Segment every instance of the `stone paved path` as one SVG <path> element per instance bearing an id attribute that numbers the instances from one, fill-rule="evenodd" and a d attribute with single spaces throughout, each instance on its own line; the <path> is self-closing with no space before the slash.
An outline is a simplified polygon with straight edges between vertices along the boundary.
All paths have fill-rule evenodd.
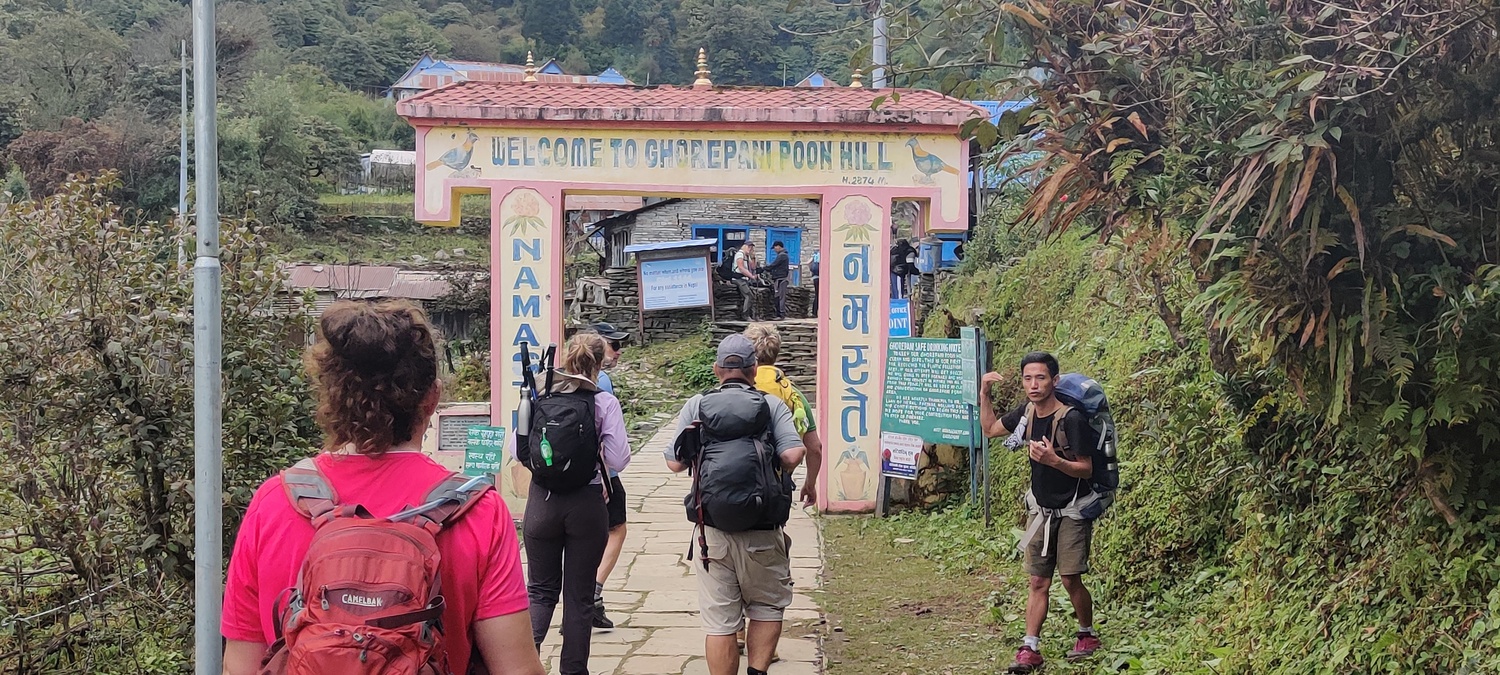
<path id="1" fill-rule="evenodd" d="M 685 519 L 682 500 L 690 485 L 686 474 L 674 475 L 665 466 L 661 452 L 676 432 L 671 424 L 661 429 L 637 454 L 622 478 L 627 493 L 629 517 L 626 545 L 603 596 L 616 629 L 594 633 L 590 664 L 591 675 L 707 675 L 703 634 L 699 623 L 695 573 L 685 558 L 693 527 Z M 820 591 L 822 560 L 820 532 L 814 519 L 797 507 L 786 530 L 792 539 L 792 571 L 796 592 L 778 650 L 781 660 L 770 667 L 771 675 L 817 675 L 822 672 L 818 630 L 823 618 L 813 595 Z M 543 646 L 542 656 L 551 673 L 556 673 L 560 636 L 554 626 Z M 560 621 L 562 610 L 560 605 L 553 623 Z"/>

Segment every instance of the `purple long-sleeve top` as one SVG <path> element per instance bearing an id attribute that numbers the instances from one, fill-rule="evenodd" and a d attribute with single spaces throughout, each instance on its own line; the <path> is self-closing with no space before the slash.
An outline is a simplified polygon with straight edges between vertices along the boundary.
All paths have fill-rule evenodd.
<path id="1" fill-rule="evenodd" d="M 632 459 L 631 450 L 623 416 L 622 405 L 612 393 L 597 391 L 594 397 L 594 416 L 605 467 L 609 470 L 617 473 L 624 470 Z M 518 459 L 518 446 L 512 442 L 511 453 L 512 459 Z M 603 484 L 603 477 L 597 474 L 591 484 Z M 555 392 L 562 387 L 554 387 Z"/>
<path id="2" fill-rule="evenodd" d="M 596 426 L 599 431 L 600 443 L 606 468 L 617 473 L 623 471 L 632 459 L 631 450 L 623 416 L 622 405 L 613 394 L 601 391 L 595 394 L 595 418 Z M 594 483 L 602 483 L 602 477 L 596 476 Z"/>

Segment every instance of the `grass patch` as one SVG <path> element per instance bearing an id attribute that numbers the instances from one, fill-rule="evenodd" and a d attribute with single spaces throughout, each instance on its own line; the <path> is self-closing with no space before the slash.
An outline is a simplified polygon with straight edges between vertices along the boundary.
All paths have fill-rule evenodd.
<path id="1" fill-rule="evenodd" d="M 319 203 L 328 206 L 402 204 L 410 206 L 414 204 L 414 195 L 409 193 L 401 194 L 356 194 L 326 194 L 318 197 Z"/>
<path id="2" fill-rule="evenodd" d="M 994 526 L 986 531 L 979 516 L 966 507 L 954 507 L 929 513 L 909 512 L 884 520 L 867 517 L 832 517 L 823 519 L 826 567 L 822 604 L 828 615 L 829 630 L 825 637 L 830 675 L 996 673 L 1008 666 L 1023 635 L 1027 585 L 1008 511 L 999 509 Z M 1214 673 L 1215 654 L 1194 654 L 1178 640 L 1194 630 L 1190 618 L 1198 607 L 1177 601 L 1185 595 L 1203 598 L 1224 587 L 1209 578 L 1186 594 L 1170 594 L 1146 605 L 1116 602 L 1099 581 L 1112 572 L 1096 567 L 1100 577 L 1085 577 L 1095 597 L 1096 621 L 1106 649 L 1090 661 L 1069 664 L 1063 656 L 1072 645 L 1077 624 L 1060 582 L 1054 583 L 1041 641 L 1049 675 L 1078 675 L 1098 673 Z M 1117 523 L 1105 518 L 1098 526 L 1105 529 Z"/>
<path id="3" fill-rule="evenodd" d="M 898 542 L 890 527 L 867 517 L 831 517 L 824 519 L 826 572 L 821 602 L 829 617 L 825 646 L 829 675 L 991 673 L 1008 658 L 1011 647 L 999 627 L 988 620 L 987 597 L 1004 583 L 997 575 L 960 573 L 939 569 L 912 543 Z"/>
<path id="4" fill-rule="evenodd" d="M 418 256 L 430 262 L 437 259 L 440 251 L 449 256 L 447 263 L 470 266 L 480 269 L 487 267 L 489 256 L 489 238 L 487 234 L 462 228 L 451 228 L 420 226 L 408 220 L 392 219 L 390 224 L 373 223 L 374 219 L 365 219 L 360 226 L 329 227 L 318 231 L 274 234 L 273 247 L 290 260 L 307 262 L 383 264 L 410 263 Z M 455 248 L 464 251 L 462 256 L 454 254 Z"/>

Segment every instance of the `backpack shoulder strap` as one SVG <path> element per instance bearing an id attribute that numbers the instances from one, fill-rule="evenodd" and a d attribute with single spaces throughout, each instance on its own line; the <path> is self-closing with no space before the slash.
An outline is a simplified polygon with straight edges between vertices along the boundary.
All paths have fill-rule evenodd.
<path id="1" fill-rule="evenodd" d="M 305 458 L 281 472 L 285 492 L 291 505 L 299 514 L 315 523 L 320 519 L 338 509 L 339 505 L 336 492 L 318 467 L 314 458 Z"/>
<path id="2" fill-rule="evenodd" d="M 1054 414 L 1052 424 L 1052 431 L 1051 435 L 1054 445 L 1061 447 L 1067 447 L 1067 438 L 1064 424 L 1063 423 L 1067 416 L 1075 409 L 1070 406 L 1062 405 Z"/>
<path id="3" fill-rule="evenodd" d="M 421 511 L 412 515 L 414 522 L 427 529 L 435 535 L 445 526 L 458 520 L 478 503 L 483 495 L 493 489 L 493 484 L 484 477 L 468 477 L 454 471 L 441 480 L 430 489 L 423 501 L 424 507 L 419 507 Z M 398 520 L 401 513 L 391 519 Z"/>

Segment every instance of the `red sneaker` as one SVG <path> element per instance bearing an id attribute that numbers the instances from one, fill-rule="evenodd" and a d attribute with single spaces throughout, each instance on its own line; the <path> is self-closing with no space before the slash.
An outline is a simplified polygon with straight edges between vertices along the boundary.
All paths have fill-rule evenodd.
<path id="1" fill-rule="evenodd" d="M 1014 662 L 1008 667 L 1007 672 L 1014 674 L 1027 674 L 1039 671 L 1043 665 L 1044 660 L 1040 653 L 1028 646 L 1022 646 L 1017 653 Z"/>
<path id="2" fill-rule="evenodd" d="M 1078 632 L 1077 639 L 1074 648 L 1067 653 L 1067 659 L 1071 661 L 1084 659 L 1090 657 L 1096 653 L 1102 646 L 1100 639 L 1093 633 Z"/>

